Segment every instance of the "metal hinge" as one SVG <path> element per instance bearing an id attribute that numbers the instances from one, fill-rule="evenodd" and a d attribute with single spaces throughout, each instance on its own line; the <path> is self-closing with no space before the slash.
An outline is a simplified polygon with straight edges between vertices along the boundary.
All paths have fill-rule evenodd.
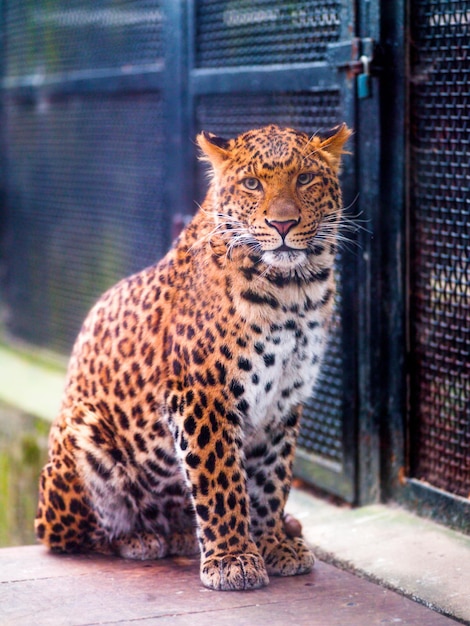
<path id="1" fill-rule="evenodd" d="M 327 59 L 330 65 L 339 70 L 347 72 L 349 78 L 356 78 L 357 94 L 360 99 L 371 97 L 371 83 L 370 79 L 374 61 L 375 59 L 376 43 L 372 38 L 353 38 L 351 41 L 329 44 L 327 48 Z"/>

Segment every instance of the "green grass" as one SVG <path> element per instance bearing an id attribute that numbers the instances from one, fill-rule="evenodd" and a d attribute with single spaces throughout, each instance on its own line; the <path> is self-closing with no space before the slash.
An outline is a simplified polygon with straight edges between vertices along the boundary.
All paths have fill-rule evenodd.
<path id="1" fill-rule="evenodd" d="M 28 415 L 0 403 L 0 547 L 30 544 L 35 542 L 33 523 L 37 504 L 39 475 L 47 457 L 47 434 L 50 426 L 48 422 Z"/>

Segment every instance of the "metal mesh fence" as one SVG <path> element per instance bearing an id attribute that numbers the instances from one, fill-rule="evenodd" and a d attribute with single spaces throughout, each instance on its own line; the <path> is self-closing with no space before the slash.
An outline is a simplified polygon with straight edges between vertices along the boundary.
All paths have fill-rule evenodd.
<path id="1" fill-rule="evenodd" d="M 199 0 L 196 4 L 196 24 L 195 51 L 196 65 L 200 67 L 254 65 L 282 63 L 310 62 L 325 59 L 326 45 L 339 39 L 341 22 L 340 17 L 341 3 L 333 0 L 302 0 L 298 2 L 275 3 L 270 0 L 240 0 L 235 3 L 228 0 Z"/>
<path id="2" fill-rule="evenodd" d="M 162 192 L 163 172 L 161 103 L 159 96 L 82 97 L 77 95 L 66 98 L 48 99 L 38 103 L 19 102 L 13 98 L 6 103 L 7 176 L 6 207 L 8 222 L 8 271 L 6 293 L 9 329 L 20 338 L 64 353 L 68 352 L 88 308 L 101 292 L 121 277 L 150 263 L 162 255 L 168 240 L 167 226 L 162 211 Z"/>
<path id="3" fill-rule="evenodd" d="M 414 476 L 448 492 L 466 497 L 470 494 L 470 175 L 469 153 L 470 143 L 470 66 L 468 62 L 470 51 L 470 1 L 414 0 L 411 18 L 413 49 L 411 85 L 411 239 L 412 247 L 411 268 L 411 345 L 413 360 L 411 389 L 413 438 L 411 448 L 412 471 Z"/>
<path id="4" fill-rule="evenodd" d="M 27 0 L 8 0 L 2 4 L 4 51 L 3 129 L 5 214 L 7 219 L 5 253 L 8 262 L 4 288 L 7 328 L 18 338 L 67 354 L 85 314 L 91 304 L 105 289 L 122 277 L 154 261 L 164 253 L 169 239 L 168 215 L 163 213 L 163 105 L 161 93 L 126 90 L 106 93 L 100 89 L 100 79 L 113 73 L 131 74 L 137 68 L 162 66 L 162 15 L 159 0 L 50 0 L 38 2 Z M 87 78 L 87 91 L 68 81 L 70 77 Z M 55 86 L 55 97 L 46 86 L 52 75 Z"/>
<path id="5" fill-rule="evenodd" d="M 200 97 L 196 105 L 196 117 L 198 129 L 210 131 L 228 138 L 250 129 L 273 123 L 283 126 L 290 126 L 309 133 L 319 132 L 330 129 L 342 119 L 340 94 L 337 90 L 318 93 L 300 93 L 207 95 Z M 299 444 L 304 449 L 333 461 L 341 462 L 343 457 L 342 441 L 343 385 L 343 367 L 341 334 L 342 328 L 338 312 L 335 317 L 334 329 L 329 344 L 314 397 L 305 407 Z M 204 178 L 201 172 L 197 179 L 203 183 Z M 204 190 L 200 188 L 198 194 L 201 198 Z"/>
<path id="6" fill-rule="evenodd" d="M 33 2 L 29 0 L 10 0 L 2 4 L 5 34 L 5 72 L 8 77 L 34 75 L 39 79 L 46 74 L 123 67 L 132 67 L 136 65 L 151 64 L 161 61 L 163 54 L 161 33 L 163 17 L 158 3 L 154 0 L 102 0 L 98 3 L 91 0 L 49 0 L 45 2 Z"/>

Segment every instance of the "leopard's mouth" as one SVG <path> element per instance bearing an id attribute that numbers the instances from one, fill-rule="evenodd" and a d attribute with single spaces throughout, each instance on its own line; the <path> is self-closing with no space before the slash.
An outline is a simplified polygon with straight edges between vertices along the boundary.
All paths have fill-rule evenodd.
<path id="1" fill-rule="evenodd" d="M 308 249 L 304 248 L 295 248 L 283 243 L 283 244 L 271 251 L 275 254 L 283 254 L 287 253 L 291 255 L 293 255 L 293 259 L 297 254 L 302 253 L 306 253 Z"/>
<path id="2" fill-rule="evenodd" d="M 283 244 L 274 250 L 273 252 L 294 252 L 297 251 L 293 248 L 292 248 L 284 243 Z"/>

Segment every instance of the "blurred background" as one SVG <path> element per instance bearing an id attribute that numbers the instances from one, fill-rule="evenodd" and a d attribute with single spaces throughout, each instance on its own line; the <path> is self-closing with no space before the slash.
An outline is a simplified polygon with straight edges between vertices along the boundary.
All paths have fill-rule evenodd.
<path id="1" fill-rule="evenodd" d="M 67 356 L 87 310 L 101 293 L 120 278 L 153 263 L 163 255 L 205 194 L 205 179 L 196 157 L 194 137 L 201 128 L 228 137 L 271 122 L 319 134 L 344 121 L 356 130 L 342 173 L 348 229 L 337 263 L 339 285 L 334 330 L 320 380 L 306 408 L 296 465 L 296 476 L 310 488 L 351 505 L 392 501 L 465 532 L 469 532 L 470 458 L 470 339 L 469 148 L 470 0 L 299 0 L 2 0 L 0 14 L 0 545 L 31 542 L 37 476 L 46 456 L 47 431 L 59 404 Z"/>

